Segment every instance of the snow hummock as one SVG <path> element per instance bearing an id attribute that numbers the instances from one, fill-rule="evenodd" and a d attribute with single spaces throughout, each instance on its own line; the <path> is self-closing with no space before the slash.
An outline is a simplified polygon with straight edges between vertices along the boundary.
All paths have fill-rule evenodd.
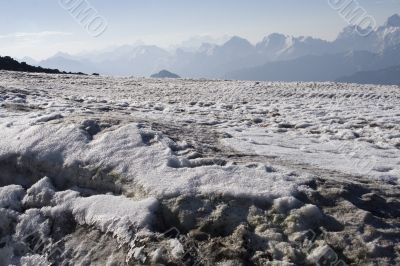
<path id="1" fill-rule="evenodd" d="M 0 137 L 9 139 L 8 143 L 0 143 L 0 158 L 6 159 L 17 154 L 21 156 L 35 159 L 37 164 L 43 163 L 42 167 L 49 166 L 49 172 L 53 169 L 74 167 L 78 165 L 86 165 L 92 168 L 111 168 L 114 174 L 121 177 L 119 181 L 126 183 L 126 190 L 136 193 L 136 187 L 129 187 L 133 185 L 139 186 L 152 196 L 167 195 L 174 195 L 182 193 L 215 193 L 272 198 L 291 195 L 296 185 L 292 179 L 281 173 L 269 173 L 263 169 L 252 169 L 241 166 L 228 165 L 223 167 L 219 166 L 210 166 L 187 168 L 182 162 L 171 164 L 172 160 L 176 160 L 169 139 L 158 132 L 151 133 L 158 138 L 153 145 L 148 145 L 143 141 L 143 137 L 146 133 L 135 123 L 131 123 L 95 136 L 93 140 L 89 138 L 86 132 L 82 130 L 80 124 L 70 123 L 62 123 L 38 125 L 31 125 L 27 118 L 25 123 L 11 127 L 0 126 Z M 57 179 L 55 183 L 65 183 L 64 179 Z M 126 181 L 135 179 L 135 183 Z"/>

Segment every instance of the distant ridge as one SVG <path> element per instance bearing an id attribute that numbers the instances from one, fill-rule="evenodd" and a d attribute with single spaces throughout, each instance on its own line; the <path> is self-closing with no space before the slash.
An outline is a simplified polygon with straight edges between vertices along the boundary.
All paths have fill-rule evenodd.
<path id="1" fill-rule="evenodd" d="M 166 70 L 163 70 L 155 74 L 151 75 L 151 78 L 180 78 L 180 76 L 171 72 L 170 72 Z"/>
<path id="2" fill-rule="evenodd" d="M 49 69 L 40 67 L 32 66 L 24 62 L 19 62 L 16 60 L 8 56 L 2 57 L 0 55 L 0 70 L 15 71 L 28 72 L 39 73 L 60 74 L 76 74 L 83 75 L 85 74 L 80 72 L 76 73 L 68 72 L 61 71 L 57 69 Z"/>

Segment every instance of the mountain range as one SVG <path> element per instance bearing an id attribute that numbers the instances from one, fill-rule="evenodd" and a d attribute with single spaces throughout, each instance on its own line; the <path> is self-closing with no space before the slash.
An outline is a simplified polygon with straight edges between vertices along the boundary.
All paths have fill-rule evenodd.
<path id="1" fill-rule="evenodd" d="M 252 44 L 246 39 L 236 36 L 221 44 L 204 43 L 199 47 L 194 48 L 182 47 L 169 51 L 156 46 L 139 44 L 135 45 L 126 45 L 102 51 L 73 55 L 59 53 L 43 61 L 34 63 L 46 68 L 56 68 L 68 71 L 90 73 L 95 72 L 108 75 L 137 76 L 148 76 L 165 68 L 186 78 L 215 78 L 257 80 L 304 81 L 333 81 L 363 71 L 372 71 L 385 69 L 400 64 L 399 56 L 400 42 L 400 16 L 396 14 L 387 19 L 385 23 L 371 32 L 368 36 L 363 37 L 358 34 L 356 26 L 347 26 L 333 42 L 311 37 L 295 37 L 277 33 L 270 34 L 256 44 Z M 28 57 L 29 63 L 33 63 Z"/>

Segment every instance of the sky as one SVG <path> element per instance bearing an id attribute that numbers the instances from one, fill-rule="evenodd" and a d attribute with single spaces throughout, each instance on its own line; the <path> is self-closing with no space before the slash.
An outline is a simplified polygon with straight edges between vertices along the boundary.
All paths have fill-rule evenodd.
<path id="1" fill-rule="evenodd" d="M 164 0 L 4 0 L 0 0 L 0 9 L 3 13 L 0 17 L 0 56 L 8 55 L 18 58 L 28 56 L 37 59 L 43 59 L 51 56 L 60 51 L 73 54 L 140 42 L 157 45 L 164 48 L 172 47 L 194 37 L 209 36 L 209 39 L 222 40 L 227 36 L 240 36 L 254 43 L 263 39 L 266 35 L 276 32 L 297 36 L 312 36 L 332 41 L 347 23 L 329 4 L 329 0 Z M 360 5 L 381 25 L 392 14 L 400 13 L 400 0 L 358 0 Z M 79 4 L 81 1 L 83 7 L 91 6 L 94 14 L 81 24 L 72 11 L 67 9 L 68 4 Z M 92 30 L 87 30 L 88 22 L 92 22 Z M 98 33 L 94 30 L 98 25 Z"/>

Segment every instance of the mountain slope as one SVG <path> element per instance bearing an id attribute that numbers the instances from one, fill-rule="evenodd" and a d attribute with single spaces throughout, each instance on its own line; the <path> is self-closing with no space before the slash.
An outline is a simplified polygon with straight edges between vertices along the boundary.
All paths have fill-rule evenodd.
<path id="1" fill-rule="evenodd" d="M 273 62 L 256 67 L 244 69 L 228 73 L 225 78 L 231 79 L 252 80 L 285 81 L 333 81 L 341 77 L 347 76 L 360 71 L 376 70 L 390 66 L 397 65 L 400 61 L 400 45 L 388 48 L 378 54 L 373 53 L 366 51 L 353 51 L 344 53 L 321 55 L 322 56 L 311 55 L 298 58 L 293 60 Z"/>
<path id="2" fill-rule="evenodd" d="M 24 62 L 19 62 L 8 56 L 2 57 L 0 55 L 0 70 L 14 71 L 27 72 L 42 73 L 59 74 L 67 73 L 65 72 L 60 71 L 57 69 L 51 69 L 33 66 L 30 65 Z M 78 74 L 83 74 L 81 73 L 75 73 Z"/>
<path id="3" fill-rule="evenodd" d="M 358 72 L 353 75 L 337 79 L 338 82 L 354 83 L 365 84 L 371 84 L 394 85 L 400 85 L 400 65 L 396 66 L 374 71 L 364 71 Z"/>

